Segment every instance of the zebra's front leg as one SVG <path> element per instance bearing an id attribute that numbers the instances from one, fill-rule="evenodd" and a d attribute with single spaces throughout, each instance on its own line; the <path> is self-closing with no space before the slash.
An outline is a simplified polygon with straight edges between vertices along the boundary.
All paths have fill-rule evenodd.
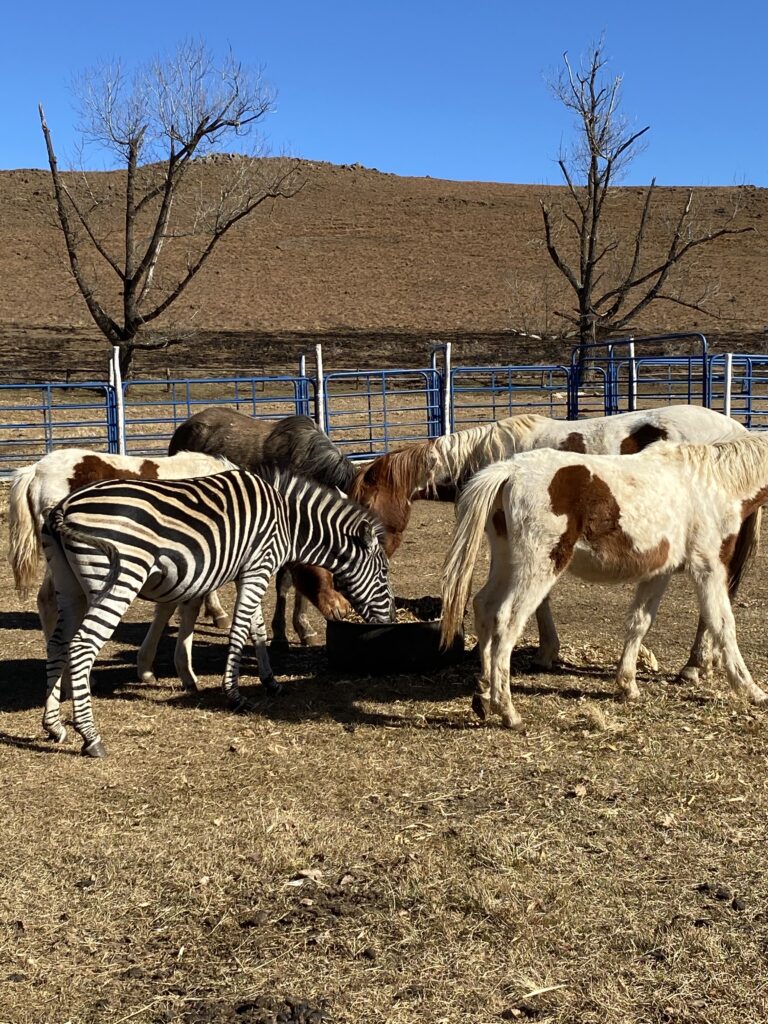
<path id="1" fill-rule="evenodd" d="M 230 707 L 236 711 L 251 710 L 252 704 L 241 695 L 239 688 L 239 671 L 242 652 L 251 630 L 251 623 L 258 610 L 261 615 L 261 602 L 272 572 L 272 566 L 262 566 L 259 572 L 243 576 L 238 582 L 238 591 L 233 614 L 224 676 L 222 685 Z"/>
<path id="2" fill-rule="evenodd" d="M 256 650 L 259 676 L 261 682 L 270 695 L 277 695 L 282 691 L 282 687 L 276 680 L 273 673 L 267 650 L 267 634 L 261 605 L 260 603 L 252 618 L 250 629 L 251 638 Z"/>

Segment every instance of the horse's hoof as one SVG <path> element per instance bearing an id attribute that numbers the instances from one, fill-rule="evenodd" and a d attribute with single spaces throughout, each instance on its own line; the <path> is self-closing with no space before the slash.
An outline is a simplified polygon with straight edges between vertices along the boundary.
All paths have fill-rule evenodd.
<path id="1" fill-rule="evenodd" d="M 153 686 L 157 685 L 157 678 L 153 672 L 144 672 L 139 675 L 139 680 L 140 684 L 149 686 Z"/>
<path id="2" fill-rule="evenodd" d="M 262 684 L 270 696 L 276 696 L 282 693 L 283 687 L 275 678 L 274 676 L 271 676 L 262 680 Z"/>
<path id="3" fill-rule="evenodd" d="M 317 632 L 312 631 L 304 634 L 300 636 L 300 642 L 302 646 L 307 647 L 312 646 L 312 640 L 317 638 L 318 635 Z"/>
<path id="4" fill-rule="evenodd" d="M 231 628 L 231 618 L 227 615 L 220 616 L 213 617 L 213 625 L 218 628 L 224 631 L 229 631 Z"/>
<path id="5" fill-rule="evenodd" d="M 287 638 L 273 638 L 270 645 L 272 650 L 281 652 L 288 651 L 290 646 Z"/>
<path id="6" fill-rule="evenodd" d="M 518 715 L 502 714 L 501 719 L 501 723 L 503 728 L 515 731 L 524 735 L 525 729 L 522 720 Z"/>
<path id="7" fill-rule="evenodd" d="M 679 680 L 686 683 L 697 684 L 699 681 L 699 671 L 697 667 L 687 665 L 682 668 L 678 675 Z"/>
<path id="8" fill-rule="evenodd" d="M 471 706 L 473 711 L 477 717 L 484 721 L 486 720 L 489 708 L 489 701 L 487 697 L 483 697 L 480 693 L 475 693 L 472 698 Z"/>
<path id="9" fill-rule="evenodd" d="M 100 737 L 96 737 L 96 738 L 84 744 L 80 753 L 84 756 L 94 758 L 104 758 L 108 755 Z"/>
<path id="10" fill-rule="evenodd" d="M 753 694 L 750 699 L 752 704 L 759 706 L 765 705 L 768 701 L 768 694 L 764 691 L 760 691 L 760 692 Z"/>

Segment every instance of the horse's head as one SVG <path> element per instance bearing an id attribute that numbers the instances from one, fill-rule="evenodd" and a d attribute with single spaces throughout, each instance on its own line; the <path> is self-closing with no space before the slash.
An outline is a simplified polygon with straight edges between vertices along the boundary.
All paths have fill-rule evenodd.
<path id="1" fill-rule="evenodd" d="M 380 457 L 358 472 L 349 491 L 349 497 L 371 510 L 379 517 L 387 533 L 386 545 L 389 555 L 396 549 L 409 520 L 412 500 L 418 491 L 430 487 L 433 481 L 436 458 L 432 442 L 428 441 L 415 444 Z"/>

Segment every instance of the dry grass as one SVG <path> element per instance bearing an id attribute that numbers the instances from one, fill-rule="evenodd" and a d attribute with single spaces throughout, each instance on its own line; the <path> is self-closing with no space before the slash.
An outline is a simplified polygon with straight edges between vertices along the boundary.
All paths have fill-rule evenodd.
<path id="1" fill-rule="evenodd" d="M 169 643 L 162 649 L 161 684 L 153 690 L 134 685 L 132 667 L 147 608 L 137 608 L 104 653 L 95 674 L 96 714 L 111 756 L 104 762 L 84 762 L 74 742 L 55 749 L 40 738 L 43 666 L 31 605 L 21 612 L 5 568 L 0 603 L 0 728 L 3 797 L 0 836 L 0 1021 L 88 1024 L 307 1021 L 476 1024 L 505 1020 L 590 1024 L 649 1022 L 731 1024 L 768 1019 L 768 885 L 765 872 L 768 718 L 730 699 L 721 678 L 697 690 L 673 681 L 694 627 L 688 586 L 679 580 L 665 602 L 652 640 L 663 674 L 643 679 L 644 699 L 635 707 L 613 701 L 610 666 L 618 651 L 625 592 L 563 583 L 554 611 L 564 640 L 564 665 L 552 675 L 530 675 L 530 632 L 517 656 L 516 701 L 529 729 L 525 737 L 476 724 L 469 708 L 474 662 L 423 677 L 340 678 L 325 671 L 322 648 L 291 652 L 282 664 L 285 694 L 250 717 L 235 717 L 224 710 L 217 683 L 223 660 L 222 636 L 204 628 L 195 654 L 204 691 L 192 700 L 173 685 Z M 446 507 L 420 506 L 395 565 L 396 590 L 407 596 L 433 593 L 452 514 Z M 763 560 L 749 581 L 738 616 L 742 648 L 758 679 L 765 680 Z"/>

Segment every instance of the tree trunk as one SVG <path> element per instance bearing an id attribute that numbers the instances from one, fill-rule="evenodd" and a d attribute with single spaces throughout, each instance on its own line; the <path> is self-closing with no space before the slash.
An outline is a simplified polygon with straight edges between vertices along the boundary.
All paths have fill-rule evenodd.
<path id="1" fill-rule="evenodd" d="M 135 354 L 135 347 L 132 343 L 126 342 L 119 345 L 119 364 L 121 376 L 123 381 L 127 380 L 131 374 L 132 367 Z"/>

